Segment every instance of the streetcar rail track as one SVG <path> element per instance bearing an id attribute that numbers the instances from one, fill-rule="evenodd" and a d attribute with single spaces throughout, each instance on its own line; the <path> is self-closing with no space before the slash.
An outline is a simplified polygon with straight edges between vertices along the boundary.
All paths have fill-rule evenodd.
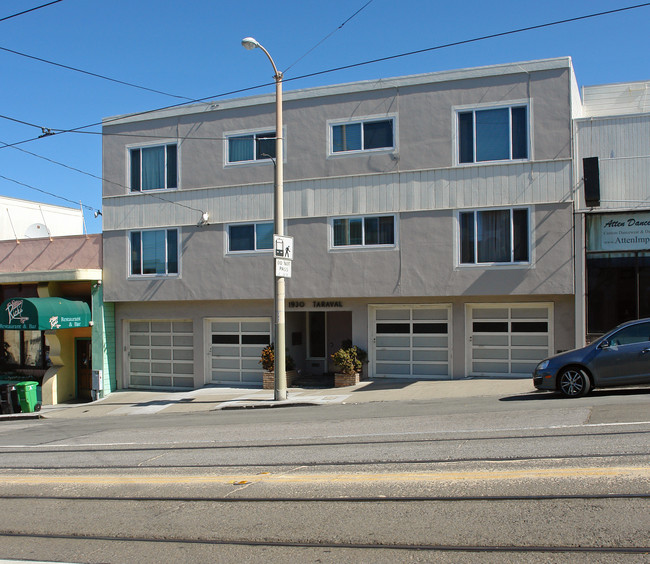
<path id="1" fill-rule="evenodd" d="M 423 459 L 379 460 L 337 461 L 308 461 L 301 458 L 300 465 L 314 467 L 333 467 L 340 466 L 344 467 L 359 466 L 407 465 L 465 463 L 502 463 L 507 462 L 564 461 L 594 459 L 619 459 L 650 456 L 649 452 L 636 452 L 632 453 L 565 455 L 551 455 L 508 457 L 470 457 Z M 273 468 L 289 466 L 298 463 L 294 461 L 270 462 L 259 463 L 217 463 L 183 464 L 157 464 L 145 465 L 141 463 L 130 465 L 112 465 L 108 464 L 92 465 L 14 465 L 0 466 L 0 472 L 5 471 L 31 470 L 35 471 L 50 470 L 134 470 L 177 469 L 232 468 Z M 159 449 L 163 452 L 173 452 Z"/>
<path id="2" fill-rule="evenodd" d="M 645 554 L 650 553 L 650 546 L 580 546 L 558 545 L 464 545 L 389 543 L 357 543 L 351 542 L 264 540 L 171 537 L 151 537 L 120 535 L 111 536 L 104 535 L 50 533 L 33 533 L 14 531 L 0 531 L 0 537 L 8 537 L 30 539 L 65 540 L 90 540 L 108 542 L 155 543 L 197 545 L 229 545 L 255 547 L 312 548 L 337 549 L 392 550 L 442 552 L 503 553 L 513 552 L 518 553 L 525 552 L 548 553 L 586 553 Z"/>
<path id="3" fill-rule="evenodd" d="M 199 503 L 299 503 L 303 504 L 330 503 L 376 503 L 475 502 L 546 501 L 558 501 L 563 500 L 576 501 L 605 500 L 650 499 L 650 493 L 606 493 L 604 494 L 562 494 L 528 495 L 447 496 L 393 496 L 331 497 L 232 497 L 144 496 L 121 496 L 117 497 L 105 496 L 36 495 L 18 494 L 6 494 L 0 495 L 0 499 L 13 500 L 80 501 L 95 502 L 176 502 Z"/>
<path id="4" fill-rule="evenodd" d="M 218 444 L 212 443 L 189 445 L 185 443 L 161 443 L 144 446 L 131 444 L 123 445 L 102 445 L 100 449 L 95 445 L 89 444 L 50 446 L 34 445 L 0 445 L 0 450 L 10 449 L 12 454 L 51 454 L 83 452 L 111 453 L 123 452 L 172 451 L 251 449 L 270 449 L 308 447 L 318 448 L 332 446 L 338 447 L 347 446 L 389 445 L 394 444 L 400 445 L 424 443 L 447 443 L 461 440 L 465 442 L 546 439 L 562 439 L 580 437 L 598 437 L 632 435 L 648 435 L 649 431 L 643 430 L 634 431 L 604 431 L 596 433 L 575 433 L 493 436 L 460 437 L 456 435 L 447 437 L 427 438 L 413 438 L 383 439 L 378 437 L 373 440 L 343 440 L 314 442 L 301 439 L 301 442 L 268 442 L 256 444 L 244 443 Z"/>

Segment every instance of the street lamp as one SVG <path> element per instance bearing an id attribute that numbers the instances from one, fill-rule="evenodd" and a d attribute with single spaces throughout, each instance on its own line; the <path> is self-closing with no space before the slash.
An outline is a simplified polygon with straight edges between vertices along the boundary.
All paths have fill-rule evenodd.
<path id="1" fill-rule="evenodd" d="M 251 37 L 245 37 L 241 43 L 248 50 L 259 48 L 266 54 L 274 69 L 274 78 L 276 86 L 276 145 L 274 195 L 274 233 L 279 236 L 284 236 L 283 197 L 283 151 L 282 134 L 283 128 L 282 105 L 282 83 L 283 75 L 277 68 L 270 54 L 258 41 Z M 275 334 L 274 394 L 276 401 L 287 399 L 286 375 L 285 330 L 285 278 L 276 276 L 274 258 L 273 273 L 275 284 L 274 312 Z"/>

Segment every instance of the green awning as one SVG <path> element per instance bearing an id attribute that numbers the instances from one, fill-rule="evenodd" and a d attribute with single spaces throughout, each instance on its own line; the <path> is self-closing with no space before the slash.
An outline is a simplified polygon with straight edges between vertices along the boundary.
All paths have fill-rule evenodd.
<path id="1" fill-rule="evenodd" d="M 13 298 L 4 301 L 0 307 L 0 329 L 7 330 L 51 330 L 84 327 L 90 326 L 91 314 L 89 306 L 85 302 L 68 300 L 61 298 L 50 297 L 46 298 Z"/>

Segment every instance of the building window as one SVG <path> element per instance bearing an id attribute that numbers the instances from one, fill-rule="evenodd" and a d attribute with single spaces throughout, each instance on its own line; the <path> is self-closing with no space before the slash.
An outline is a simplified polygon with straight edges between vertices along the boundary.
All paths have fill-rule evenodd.
<path id="1" fill-rule="evenodd" d="M 131 276 L 144 276 L 151 275 L 158 276 L 175 275 L 179 274 L 178 229 L 135 231 L 130 233 L 131 259 Z"/>
<path id="2" fill-rule="evenodd" d="M 492 161 L 529 159 L 528 112 L 527 106 L 523 105 L 516 106 L 459 111 L 457 115 L 458 121 L 458 163 L 472 163 Z"/>
<path id="3" fill-rule="evenodd" d="M 177 143 L 156 146 L 135 148 L 130 149 L 131 191 L 157 190 L 178 187 L 178 172 Z"/>
<path id="4" fill-rule="evenodd" d="M 331 142 L 330 153 L 335 154 L 364 151 L 381 150 L 390 149 L 394 148 L 394 119 L 371 120 L 331 124 Z"/>
<path id="5" fill-rule="evenodd" d="M 460 212 L 459 216 L 460 234 L 460 264 L 495 264 L 528 263 L 530 259 L 529 243 L 529 213 L 527 208 L 520 209 L 506 209 Z"/>
<path id="6" fill-rule="evenodd" d="M 252 133 L 241 135 L 233 135 L 227 137 L 227 163 L 241 163 L 252 162 L 274 158 L 276 155 L 276 135 L 275 131 L 267 132 Z"/>
<path id="7" fill-rule="evenodd" d="M 395 217 L 391 215 L 387 216 L 377 216 L 342 218 L 337 218 L 332 220 L 333 242 L 333 247 L 368 246 L 395 246 Z"/>
<path id="8" fill-rule="evenodd" d="M 272 222 L 265 222 L 263 223 L 257 223 L 230 225 L 228 228 L 228 252 L 234 252 L 272 250 L 274 228 Z"/>

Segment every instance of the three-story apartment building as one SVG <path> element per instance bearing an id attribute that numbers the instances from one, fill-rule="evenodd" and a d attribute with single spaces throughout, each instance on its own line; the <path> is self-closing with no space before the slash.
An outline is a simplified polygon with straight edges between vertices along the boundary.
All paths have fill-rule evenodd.
<path id="1" fill-rule="evenodd" d="M 303 373 L 321 374 L 331 369 L 329 356 L 347 339 L 367 350 L 369 376 L 429 379 L 529 375 L 537 362 L 555 351 L 571 348 L 575 342 L 575 306 L 573 218 L 572 119 L 581 101 L 569 57 L 320 87 L 284 93 L 285 233 L 295 239 L 292 277 L 286 283 L 287 350 Z M 210 383 L 261 384 L 260 350 L 273 339 L 273 196 L 275 117 L 274 94 L 270 94 L 104 119 L 104 300 L 115 303 L 118 378 L 122 386 L 190 388 Z"/>

